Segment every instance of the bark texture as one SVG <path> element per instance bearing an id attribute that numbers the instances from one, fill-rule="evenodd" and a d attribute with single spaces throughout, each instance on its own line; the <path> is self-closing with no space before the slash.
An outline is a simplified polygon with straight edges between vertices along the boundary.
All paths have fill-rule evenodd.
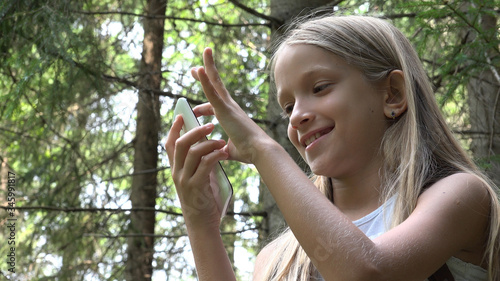
<path id="1" fill-rule="evenodd" d="M 161 66 L 164 36 L 164 20 L 160 18 L 165 15 L 167 0 L 147 0 L 144 14 L 151 16 L 143 19 L 144 36 L 142 57 L 140 67 L 141 77 L 139 83 L 140 87 L 137 108 L 137 120 L 136 137 L 134 143 L 134 173 L 149 170 L 153 171 L 157 169 L 158 161 L 158 151 L 160 120 L 160 107 L 159 96 L 154 92 L 161 89 Z M 134 234 L 144 234 L 145 236 L 135 236 L 128 238 L 128 244 L 126 270 L 126 280 L 151 280 L 153 271 L 154 242 L 155 216 L 155 212 L 132 212 L 130 218 L 129 233 Z M 157 172 L 137 174 L 133 177 L 130 197 L 132 208 L 155 207 L 157 192 Z"/>
<path id="2" fill-rule="evenodd" d="M 477 136 L 472 139 L 471 148 L 475 157 L 497 185 L 500 185 L 500 85 L 499 67 L 494 65 L 492 62 L 498 61 L 499 52 L 493 48 L 489 51 L 485 51 L 483 55 L 487 65 L 476 75 L 471 78 L 468 85 L 468 98 L 470 113 L 471 132 L 477 132 Z M 481 30 L 485 33 L 481 34 L 488 40 L 489 35 L 494 36 L 494 32 L 497 27 L 498 18 L 494 15 L 483 14 L 481 21 Z"/>

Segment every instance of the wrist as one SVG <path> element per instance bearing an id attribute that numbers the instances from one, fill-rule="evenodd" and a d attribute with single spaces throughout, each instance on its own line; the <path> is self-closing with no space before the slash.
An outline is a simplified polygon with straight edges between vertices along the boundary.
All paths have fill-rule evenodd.
<path id="1" fill-rule="evenodd" d="M 257 167 L 263 164 L 267 165 L 271 162 L 277 161 L 279 159 L 283 157 L 290 157 L 286 151 L 279 143 L 272 139 L 273 138 L 267 137 L 264 141 L 260 141 L 255 147 L 255 153 L 252 154 L 252 163 Z"/>
<path id="2" fill-rule="evenodd" d="M 220 233 L 220 217 L 217 213 L 217 216 L 213 215 L 207 216 L 200 216 L 199 214 L 195 216 L 184 216 L 184 220 L 186 227 L 189 236 L 196 235 L 202 233 Z"/>
<path id="3" fill-rule="evenodd" d="M 197 239 L 209 236 L 220 236 L 220 231 L 219 224 L 199 224 L 187 223 L 186 221 L 186 227 L 188 235 L 190 239 Z"/>

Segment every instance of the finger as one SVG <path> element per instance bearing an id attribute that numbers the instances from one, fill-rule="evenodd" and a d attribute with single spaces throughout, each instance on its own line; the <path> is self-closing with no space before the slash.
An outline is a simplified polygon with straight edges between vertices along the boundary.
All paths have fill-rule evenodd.
<path id="1" fill-rule="evenodd" d="M 201 81 L 203 91 L 205 94 L 210 103 L 215 104 L 222 102 L 222 100 L 213 85 L 212 82 L 206 73 L 204 67 L 201 67 L 197 69 L 197 73 L 200 83 Z"/>
<path id="2" fill-rule="evenodd" d="M 213 107 L 210 103 L 203 103 L 205 104 L 198 105 L 193 108 L 193 112 L 195 113 L 196 117 L 205 116 L 211 116 L 215 114 Z"/>
<path id="3" fill-rule="evenodd" d="M 210 153 L 204 156 L 200 161 L 199 167 L 193 175 L 192 179 L 196 181 L 201 181 L 205 180 L 210 177 L 210 173 L 214 170 L 215 166 L 218 165 L 218 161 L 228 160 L 228 154 L 222 150 L 215 150 Z"/>
<path id="4" fill-rule="evenodd" d="M 198 67 L 194 67 L 192 68 L 191 69 L 191 74 L 195 80 L 199 81 L 200 80 L 197 73 L 198 69 Z"/>
<path id="5" fill-rule="evenodd" d="M 188 152 L 191 146 L 205 139 L 205 136 L 211 133 L 214 128 L 214 124 L 208 122 L 208 124 L 195 128 L 191 130 L 175 141 L 175 149 L 173 155 L 174 162 L 172 171 L 177 172 L 184 167 L 185 160 Z"/>
<path id="6" fill-rule="evenodd" d="M 186 157 L 185 163 L 183 169 L 184 175 L 190 178 L 201 171 L 211 170 L 214 164 L 213 159 L 214 157 L 218 159 L 222 158 L 227 158 L 227 153 L 221 150 L 225 145 L 225 140 L 210 140 L 199 144 L 190 148 Z M 202 171 L 200 175 L 204 175 Z M 208 165 L 210 168 L 205 167 Z"/>
<path id="7" fill-rule="evenodd" d="M 250 163 L 250 159 L 247 159 L 242 156 L 232 142 L 232 140 L 230 139 L 228 139 L 227 143 L 222 150 L 227 153 L 228 153 L 228 160 L 233 160 L 248 164 Z"/>
<path id="8" fill-rule="evenodd" d="M 211 48 L 206 48 L 203 53 L 203 59 L 205 67 L 205 70 L 216 92 L 223 98 L 228 94 L 224 84 L 221 79 L 215 64 L 213 57 L 213 52 Z"/>
<path id="9" fill-rule="evenodd" d="M 183 119 L 181 115 L 177 115 L 175 118 L 171 128 L 167 136 L 167 138 L 165 144 L 165 150 L 166 148 L 168 159 L 169 157 L 170 164 L 172 164 L 173 156 L 174 156 L 175 144 L 176 140 L 180 137 L 180 132 L 184 124 Z"/>

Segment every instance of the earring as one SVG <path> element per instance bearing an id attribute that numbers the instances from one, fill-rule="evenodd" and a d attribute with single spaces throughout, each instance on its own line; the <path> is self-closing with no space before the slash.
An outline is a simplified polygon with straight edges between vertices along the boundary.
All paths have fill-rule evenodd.
<path id="1" fill-rule="evenodd" d="M 396 115 L 395 111 L 391 111 L 391 116 L 393 120 L 395 119 Z"/>

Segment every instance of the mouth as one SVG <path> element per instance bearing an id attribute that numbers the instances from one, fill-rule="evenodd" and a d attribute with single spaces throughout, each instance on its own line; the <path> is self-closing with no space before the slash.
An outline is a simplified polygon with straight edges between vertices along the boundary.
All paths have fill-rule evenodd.
<path id="1" fill-rule="evenodd" d="M 307 147 L 315 141 L 324 135 L 325 135 L 331 132 L 334 128 L 335 127 L 330 127 L 312 133 L 304 139 L 301 143 L 304 146 L 302 147 Z"/>

